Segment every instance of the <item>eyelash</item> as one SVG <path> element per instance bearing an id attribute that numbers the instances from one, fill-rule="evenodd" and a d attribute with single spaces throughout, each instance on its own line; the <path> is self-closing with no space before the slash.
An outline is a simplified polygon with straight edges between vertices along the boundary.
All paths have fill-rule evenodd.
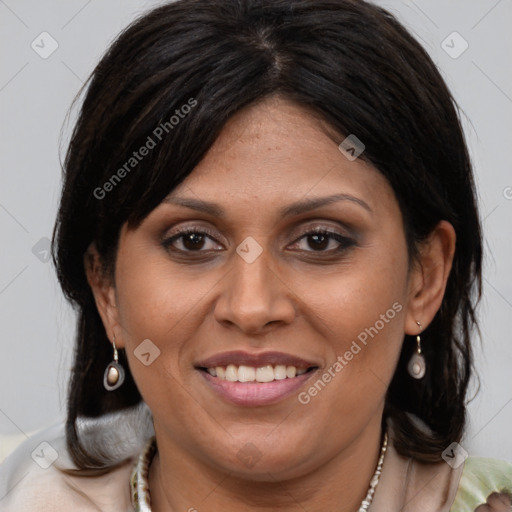
<path id="1" fill-rule="evenodd" d="M 162 242 L 162 244 L 165 248 L 173 250 L 180 252 L 185 252 L 189 253 L 196 252 L 206 252 L 201 250 L 197 251 L 194 251 L 178 249 L 172 247 L 172 243 L 177 240 L 182 239 L 187 235 L 192 234 L 206 235 L 215 241 L 214 234 L 207 229 L 202 227 L 200 228 L 190 227 L 185 228 L 179 228 L 176 233 Z"/>
<path id="2" fill-rule="evenodd" d="M 342 252 L 357 244 L 355 240 L 340 233 L 323 228 L 319 228 L 308 229 L 302 232 L 298 238 L 292 243 L 295 244 L 301 240 L 309 236 L 318 235 L 328 236 L 329 240 L 334 240 L 340 244 L 338 248 L 329 250 L 305 250 L 306 253 L 322 253 L 330 255 Z M 186 236 L 192 234 L 205 235 L 209 238 L 215 241 L 215 235 L 206 228 L 202 227 L 189 227 L 180 229 L 173 235 L 162 242 L 163 247 L 176 252 L 187 253 L 193 253 L 210 252 L 200 249 L 196 251 L 179 249 L 175 248 L 172 244 L 177 240 L 182 239 Z"/>
<path id="3" fill-rule="evenodd" d="M 307 229 L 303 231 L 293 244 L 295 244 L 301 240 L 310 236 L 317 235 L 321 235 L 325 236 L 329 238 L 329 240 L 333 240 L 339 243 L 339 246 L 337 248 L 329 250 L 321 250 L 317 251 L 313 250 L 306 251 L 304 252 L 317 253 L 324 253 L 330 255 L 342 252 L 355 245 L 356 245 L 356 241 L 349 237 L 338 232 L 319 227 L 315 228 Z"/>

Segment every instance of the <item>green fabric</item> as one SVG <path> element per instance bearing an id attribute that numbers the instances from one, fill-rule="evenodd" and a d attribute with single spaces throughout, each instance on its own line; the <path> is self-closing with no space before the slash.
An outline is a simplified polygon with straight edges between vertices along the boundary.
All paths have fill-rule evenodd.
<path id="1" fill-rule="evenodd" d="M 480 505 L 486 503 L 488 496 L 494 492 L 505 493 L 509 493 L 512 497 L 512 464 L 501 460 L 477 457 L 468 457 L 465 462 L 463 471 L 454 503 L 449 512 L 473 512 Z"/>

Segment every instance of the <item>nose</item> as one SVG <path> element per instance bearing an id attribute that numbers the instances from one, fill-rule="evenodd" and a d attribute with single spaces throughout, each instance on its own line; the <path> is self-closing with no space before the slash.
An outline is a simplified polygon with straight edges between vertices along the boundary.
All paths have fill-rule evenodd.
<path id="1" fill-rule="evenodd" d="M 214 316 L 218 322 L 227 326 L 236 326 L 246 334 L 264 334 L 273 326 L 290 324 L 296 316 L 296 310 L 293 292 L 280 275 L 274 264 L 271 269 L 271 263 L 268 250 L 264 249 L 262 253 L 255 261 L 249 262 L 245 260 L 236 252 L 233 256 L 233 266 L 222 281 L 222 289 L 215 305 Z"/>

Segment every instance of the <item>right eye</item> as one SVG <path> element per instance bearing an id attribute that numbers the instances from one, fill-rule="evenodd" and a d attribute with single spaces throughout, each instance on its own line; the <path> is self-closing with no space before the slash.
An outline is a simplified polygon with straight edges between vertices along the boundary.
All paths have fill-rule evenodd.
<path id="1" fill-rule="evenodd" d="M 162 244 L 165 248 L 175 251 L 188 252 L 202 252 L 223 250 L 222 246 L 218 245 L 222 249 L 215 249 L 215 247 L 204 247 L 208 245 L 208 241 L 212 242 L 216 242 L 211 233 L 210 233 L 203 228 L 199 229 L 195 228 L 185 228 L 168 238 L 163 241 Z"/>

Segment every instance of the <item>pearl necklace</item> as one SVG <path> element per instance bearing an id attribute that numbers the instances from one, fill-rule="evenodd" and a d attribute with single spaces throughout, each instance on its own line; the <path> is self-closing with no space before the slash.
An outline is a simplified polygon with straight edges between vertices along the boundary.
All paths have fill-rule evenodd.
<path id="1" fill-rule="evenodd" d="M 131 487 L 132 501 L 136 512 L 151 512 L 148 478 L 149 466 L 156 451 L 156 442 L 153 436 L 147 443 L 145 448 L 141 454 L 131 476 Z M 370 482 L 370 485 L 366 496 L 359 507 L 358 512 L 367 512 L 369 507 L 372 502 L 376 488 L 378 484 L 382 470 L 385 454 L 387 450 L 388 436 L 386 431 L 384 437 L 376 470 Z"/>
<path id="2" fill-rule="evenodd" d="M 387 431 L 384 435 L 383 443 L 382 444 L 379 458 L 376 470 L 370 482 L 370 485 L 367 494 L 365 498 L 361 504 L 358 512 L 367 512 L 369 507 L 372 502 L 376 488 L 379 482 L 385 455 L 387 450 L 388 438 Z"/>

